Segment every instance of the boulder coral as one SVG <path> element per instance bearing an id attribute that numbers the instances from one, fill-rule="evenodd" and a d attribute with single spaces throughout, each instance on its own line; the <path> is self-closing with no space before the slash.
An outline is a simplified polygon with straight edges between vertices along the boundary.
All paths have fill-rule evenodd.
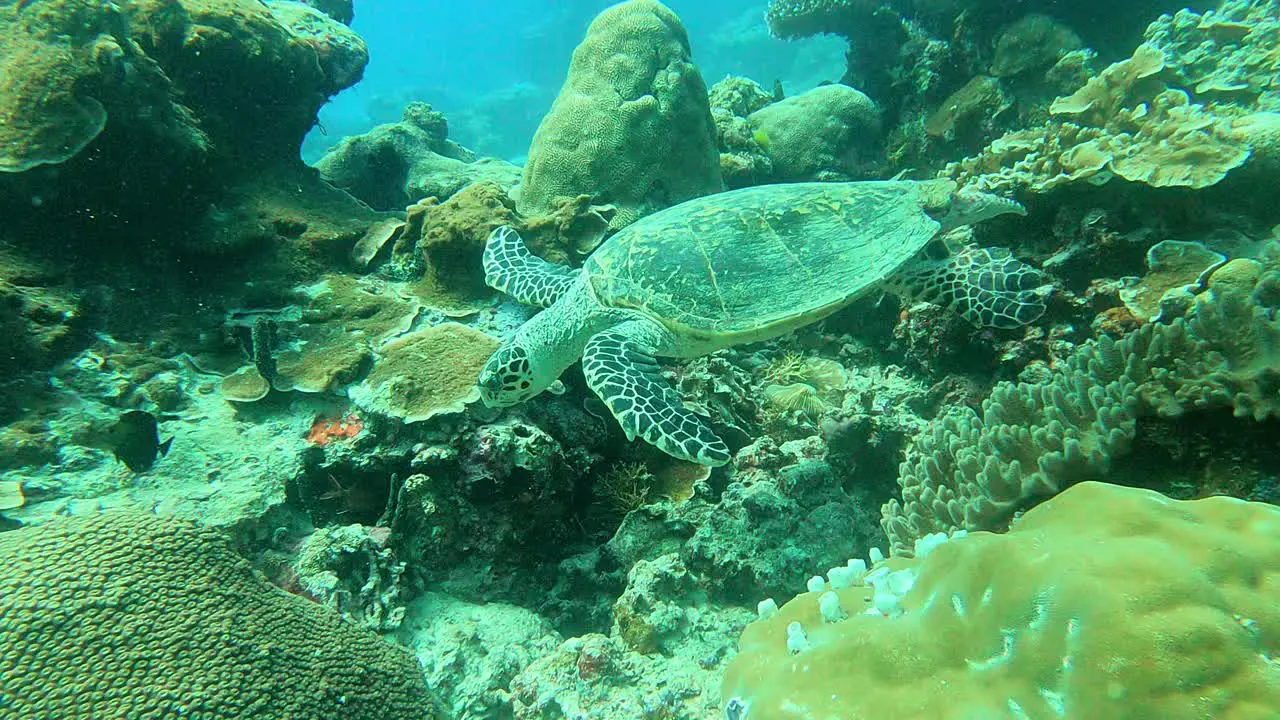
<path id="1" fill-rule="evenodd" d="M 677 15 L 656 0 L 629 0 L 605 10 L 591 23 L 581 44 L 574 51 L 565 83 L 534 136 L 521 184 L 516 188 L 518 210 L 527 216 L 552 213 L 556 199 L 586 194 L 618 208 L 610 227 L 617 229 L 653 211 L 722 189 L 715 132 L 704 83 L 692 60 L 687 34 Z"/>
<path id="2" fill-rule="evenodd" d="M 784 182 L 856 179 L 865 174 L 865 166 L 875 160 L 880 131 L 879 110 L 864 93 L 845 85 L 831 83 L 762 107 L 748 116 L 749 125 L 764 139 L 767 153 L 772 162 L 774 180 Z"/>
<path id="3" fill-rule="evenodd" d="M 410 654 L 316 604 L 272 586 L 233 550 L 228 539 L 217 531 L 150 513 L 118 512 L 83 518 L 60 518 L 42 525 L 0 534 L 0 678 L 0 696 L 6 716 L 29 718 L 91 718 L 162 717 L 278 719 L 340 717 L 356 720 L 428 720 L 440 718 L 416 661 Z"/>
<path id="4" fill-rule="evenodd" d="M 1251 720 L 1274 716 L 1280 693 L 1280 508 L 1223 497 L 1177 502 L 1152 491 L 1086 481 L 1025 514 L 1007 534 L 976 533 L 922 543 L 916 561 L 889 560 L 864 575 L 865 565 L 859 560 L 810 581 L 809 590 L 779 609 L 770 601 L 761 604 L 761 617 L 742 634 L 739 653 L 726 672 L 723 694 L 727 720 L 777 720 L 796 717 L 960 720 L 976 717 Z"/>

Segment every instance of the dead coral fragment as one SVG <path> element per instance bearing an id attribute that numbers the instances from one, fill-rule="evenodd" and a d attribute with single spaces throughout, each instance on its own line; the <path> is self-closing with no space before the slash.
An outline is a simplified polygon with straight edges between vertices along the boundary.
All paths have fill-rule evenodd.
<path id="1" fill-rule="evenodd" d="M 363 383 L 350 391 L 351 399 L 368 411 L 396 418 L 408 423 L 424 421 L 437 415 L 462 412 L 468 404 L 480 398 L 476 381 L 484 364 L 500 342 L 486 334 L 457 323 L 446 323 L 399 338 L 382 348 L 373 369 Z"/>
<path id="2" fill-rule="evenodd" d="M 0 511 L 20 508 L 25 505 L 26 499 L 23 492 L 21 483 L 16 481 L 0 481 Z"/>

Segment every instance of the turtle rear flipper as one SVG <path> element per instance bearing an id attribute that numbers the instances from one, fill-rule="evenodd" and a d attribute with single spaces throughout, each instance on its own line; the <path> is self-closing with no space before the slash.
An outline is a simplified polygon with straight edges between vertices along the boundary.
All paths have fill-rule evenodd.
<path id="1" fill-rule="evenodd" d="M 1040 271 L 1014 258 L 1008 250 L 999 248 L 967 248 L 941 260 L 919 260 L 912 262 L 887 281 L 888 286 L 911 298 L 947 307 L 978 327 L 1016 328 L 1037 320 L 1046 310 L 1040 288 L 1047 284 L 1047 279 Z"/>
<path id="2" fill-rule="evenodd" d="M 650 347 L 637 338 L 650 333 L 643 322 L 631 321 L 594 335 L 587 343 L 582 360 L 587 383 L 611 411 L 630 440 L 638 436 L 671 456 L 706 465 L 722 465 L 730 460 L 729 448 L 701 420 L 684 406 L 675 390 L 663 376 Z"/>
<path id="3" fill-rule="evenodd" d="M 580 271 L 543 260 L 530 252 L 517 232 L 509 226 L 501 226 L 492 231 L 487 240 L 482 261 L 487 285 L 511 296 L 520 302 L 541 307 L 548 307 L 564 294 L 580 276 Z"/>

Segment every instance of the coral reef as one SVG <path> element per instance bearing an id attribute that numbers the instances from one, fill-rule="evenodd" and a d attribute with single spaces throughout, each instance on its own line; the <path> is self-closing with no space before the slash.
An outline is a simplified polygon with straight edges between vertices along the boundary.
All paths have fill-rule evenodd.
<path id="1" fill-rule="evenodd" d="M 454 720 L 748 720 L 808 711 L 833 716 L 1269 717 L 1276 709 L 1275 510 L 1205 496 L 1280 499 L 1280 213 L 1270 191 L 1280 173 L 1277 0 L 1165 0 L 1107 5 L 1095 0 L 774 0 L 766 17 L 775 36 L 835 33 L 851 41 L 843 73 L 798 44 L 772 55 L 757 11 L 720 24 L 705 45 L 655 0 L 624 1 L 600 13 L 580 43 L 523 168 L 472 153 L 455 141 L 500 140 L 505 158 L 551 100 L 546 75 L 459 104 L 454 72 L 368 100 L 370 116 L 402 119 L 342 141 L 312 169 L 298 161 L 298 143 L 325 99 L 360 76 L 366 59 L 349 0 L 0 1 L 0 556 L 0 711 L 38 718 L 132 715 L 450 718 Z M 538 310 L 505 301 L 483 283 L 481 250 L 495 227 L 513 226 L 538 258 L 578 268 L 610 233 L 647 213 L 728 187 L 795 181 L 934 177 L 1016 196 L 1028 212 L 942 235 L 921 252 L 934 259 L 974 244 L 1001 247 L 1054 275 L 1043 318 L 1018 331 L 977 329 L 941 308 L 875 293 L 782 337 L 652 367 L 729 447 L 730 462 L 714 468 L 675 459 L 627 437 L 573 366 L 545 393 L 509 408 L 475 404 L 477 367 Z M 706 91 L 692 52 L 705 69 L 740 71 L 767 57 L 796 65 L 764 85 L 731 74 Z M 113 650 L 67 662 L 66 627 Z M 831 271 L 779 286 L 804 306 Z"/>
<path id="2" fill-rule="evenodd" d="M 762 183 L 773 175 L 773 164 L 767 152 L 768 136 L 757 133 L 747 119 L 749 115 L 771 103 L 775 98 L 755 82 L 746 78 L 729 76 L 712 86 L 709 92 L 709 100 L 720 153 L 720 170 L 725 183 L 731 189 Z"/>
<path id="3" fill-rule="evenodd" d="M 441 593 L 426 592 L 409 604 L 407 618 L 397 634 L 400 640 L 416 654 L 425 671 L 429 684 L 457 720 L 508 719 L 514 717 L 509 688 L 513 678 L 540 657 L 553 653 L 562 640 L 543 618 L 528 609 L 503 603 L 468 603 Z"/>
<path id="4" fill-rule="evenodd" d="M 915 563 L 879 565 L 864 576 L 861 561 L 812 579 L 807 592 L 781 607 L 762 602 L 760 620 L 747 629 L 724 681 L 726 718 L 761 720 L 791 717 L 796 706 L 822 717 L 959 718 L 1013 713 L 1028 717 L 1074 716 L 1120 718 L 1247 718 L 1264 717 L 1280 706 L 1280 684 L 1274 672 L 1280 649 L 1280 597 L 1275 569 L 1280 566 L 1280 508 L 1224 498 L 1177 502 L 1151 491 L 1085 482 L 1025 514 L 1005 535 L 979 533 L 921 544 Z"/>
<path id="5" fill-rule="evenodd" d="M 86 519 L 62 519 L 37 527 L 0 534 L 0 562 L 7 570 L 0 578 L 0 686 L 7 711 L 23 717 L 109 717 L 127 715 L 292 718 L 303 717 L 398 718 L 418 720 L 435 717 L 431 695 L 413 658 L 370 632 L 346 623 L 310 601 L 285 593 L 263 581 L 220 533 L 149 513 L 114 513 Z M 85 654 L 84 643 L 100 651 Z"/>
<path id="6" fill-rule="evenodd" d="M 490 233 L 499 226 L 519 224 L 504 189 L 496 183 L 487 180 L 474 183 L 441 203 L 433 196 L 420 201 L 407 209 L 405 226 L 396 239 L 383 273 L 398 279 L 412 279 L 414 294 L 451 315 L 466 315 L 493 304 L 494 292 L 485 283 L 481 259 L 485 243 Z"/>
<path id="7" fill-rule="evenodd" d="M 535 134 L 517 197 L 517 208 L 526 216 L 551 213 L 554 199 L 587 194 L 618 209 L 609 226 L 617 229 L 648 213 L 722 188 L 714 127 L 702 78 L 692 63 L 687 35 L 677 16 L 656 0 L 629 0 L 605 10 L 592 22 L 582 43 L 575 50 L 563 88 Z"/>
<path id="8" fill-rule="evenodd" d="M 631 568 L 627 588 L 613 606 L 613 631 L 608 635 L 594 633 L 570 639 L 533 662 L 510 682 L 516 718 L 577 717 L 586 720 L 603 720 L 614 717 L 687 717 L 708 718 L 715 717 L 715 688 L 725 647 L 721 638 L 739 631 L 751 617 L 743 608 L 718 608 L 697 591 L 696 581 L 673 553 L 640 563 Z"/>
<path id="9" fill-rule="evenodd" d="M 768 438 L 740 451 L 735 463 L 739 472 L 684 546 L 683 559 L 690 569 L 705 577 L 711 591 L 721 600 L 744 605 L 763 595 L 776 595 L 805 581 L 815 567 L 830 566 L 884 541 L 874 527 L 874 503 L 847 492 L 829 464 L 803 455 L 803 450 L 789 443 L 781 450 Z"/>
<path id="10" fill-rule="evenodd" d="M 903 501 L 892 500 L 884 506 L 881 520 L 895 554 L 909 552 L 915 540 L 936 531 L 1001 529 L 1031 501 L 1054 494 L 1074 482 L 1104 476 L 1112 458 L 1125 452 L 1134 438 L 1137 418 L 1144 414 L 1169 415 L 1227 407 L 1238 416 L 1262 420 L 1280 415 L 1280 324 L 1273 290 L 1280 272 L 1275 263 L 1280 252 L 1272 246 L 1267 265 L 1248 259 L 1236 259 L 1211 274 L 1206 292 L 1196 298 L 1187 315 L 1165 324 L 1147 323 L 1119 341 L 1105 336 L 1082 348 L 1059 367 L 1047 382 L 1008 382 L 997 385 L 978 411 L 963 406 L 936 419 L 911 445 L 899 471 Z"/>

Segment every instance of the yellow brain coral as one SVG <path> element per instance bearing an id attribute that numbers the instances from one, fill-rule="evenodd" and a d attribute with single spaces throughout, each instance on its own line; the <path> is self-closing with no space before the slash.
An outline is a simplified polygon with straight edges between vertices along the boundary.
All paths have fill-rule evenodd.
<path id="1" fill-rule="evenodd" d="M 296 720 L 303 718 L 343 718 L 347 720 L 429 720 L 435 716 L 428 688 L 412 655 L 312 602 L 273 587 L 236 554 L 222 534 L 186 522 L 145 513 L 118 513 L 86 518 L 69 518 L 0 535 L 0 700 L 0 717 L 39 720 L 158 718 Z"/>
<path id="2" fill-rule="evenodd" d="M 874 588 L 863 587 L 848 569 L 831 573 L 836 590 L 816 587 L 746 629 L 723 686 L 729 720 L 822 719 L 858 720 L 1012 718 L 1214 720 L 1260 720 L 1280 714 L 1280 507 L 1223 497 L 1177 502 L 1152 491 L 1088 482 L 1073 487 L 1025 514 L 1007 534 L 976 533 L 942 543 L 918 561 L 891 560 L 866 575 Z"/>

